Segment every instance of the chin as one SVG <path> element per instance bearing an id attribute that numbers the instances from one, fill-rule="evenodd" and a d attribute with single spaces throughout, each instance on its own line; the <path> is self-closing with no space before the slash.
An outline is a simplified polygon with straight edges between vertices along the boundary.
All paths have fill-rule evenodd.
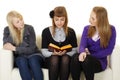
<path id="1" fill-rule="evenodd" d="M 58 26 L 57 28 L 62 28 L 62 26 Z"/>

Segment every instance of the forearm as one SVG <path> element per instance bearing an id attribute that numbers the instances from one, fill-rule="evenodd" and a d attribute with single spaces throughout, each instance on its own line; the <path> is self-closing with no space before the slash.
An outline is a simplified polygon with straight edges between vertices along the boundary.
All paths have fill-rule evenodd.
<path id="1" fill-rule="evenodd" d="M 8 42 L 4 44 L 3 47 L 3 48 L 7 50 L 16 51 L 16 46 L 14 46 L 10 43 Z"/>
<path id="2" fill-rule="evenodd" d="M 41 49 L 41 51 L 44 57 L 50 57 L 51 56 L 53 52 L 48 51 L 48 49 Z"/>
<path id="3" fill-rule="evenodd" d="M 76 53 L 77 53 L 77 48 L 72 48 L 72 51 L 66 53 L 67 55 L 72 56 Z"/>

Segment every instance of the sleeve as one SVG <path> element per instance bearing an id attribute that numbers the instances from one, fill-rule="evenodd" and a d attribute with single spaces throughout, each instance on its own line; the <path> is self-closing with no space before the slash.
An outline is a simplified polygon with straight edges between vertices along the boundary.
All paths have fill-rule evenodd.
<path id="1" fill-rule="evenodd" d="M 22 53 L 25 54 L 31 54 L 35 52 L 36 44 L 36 39 L 35 32 L 33 28 L 34 27 L 30 27 L 25 29 L 27 29 L 28 29 L 29 33 L 28 37 L 26 37 L 30 40 L 23 41 L 23 42 L 20 46 L 16 47 L 16 52 L 20 54 Z M 28 43 L 25 42 L 29 41 L 28 42 Z M 24 38 L 23 40 L 25 40 Z M 28 30 L 26 30 L 26 31 L 27 31 Z"/>
<path id="2" fill-rule="evenodd" d="M 107 56 L 111 54 L 114 48 L 114 47 L 116 40 L 116 31 L 114 27 L 112 27 L 112 33 L 111 40 L 110 38 L 109 44 L 107 48 L 104 48 L 97 53 L 96 54 L 92 54 L 92 56 L 95 56 L 97 58 L 102 58 Z"/>
<path id="3" fill-rule="evenodd" d="M 11 43 L 12 43 L 12 39 L 10 35 L 9 28 L 7 27 L 4 28 L 3 37 L 3 45 L 8 42 Z"/>
<path id="4" fill-rule="evenodd" d="M 52 54 L 53 53 L 47 50 L 49 49 L 41 49 L 41 51 L 44 57 L 50 57 Z"/>
<path id="5" fill-rule="evenodd" d="M 48 48 L 49 42 L 48 36 L 49 38 L 48 34 L 49 36 L 48 29 L 49 28 L 47 28 L 43 30 L 42 33 L 42 46 L 40 47 L 44 48 Z"/>
<path id="6" fill-rule="evenodd" d="M 47 28 L 43 30 L 42 33 L 42 47 L 41 51 L 43 55 L 43 56 L 48 57 L 50 57 L 52 54 L 52 52 L 48 51 L 49 39 L 48 40 L 49 35 L 48 37 L 48 30 L 50 29 Z"/>
<path id="7" fill-rule="evenodd" d="M 81 37 L 81 41 L 79 45 L 80 45 L 79 48 L 79 53 L 84 52 L 85 52 L 85 48 L 87 47 L 87 37 L 88 29 L 88 25 L 86 28 L 85 26 Z"/>
<path id="8" fill-rule="evenodd" d="M 69 35 L 67 36 L 71 35 L 70 36 L 69 40 L 71 45 L 72 45 L 73 48 L 76 48 L 77 46 L 77 40 L 75 31 L 72 29 L 69 31 Z"/>
<path id="9" fill-rule="evenodd" d="M 77 53 L 77 48 L 72 48 L 72 51 L 66 53 L 67 55 L 72 56 L 76 53 Z"/>
<path id="10" fill-rule="evenodd" d="M 72 51 L 65 53 L 70 56 L 71 56 L 76 53 L 77 53 L 77 40 L 75 31 L 72 29 L 69 30 L 70 39 L 69 37 L 70 43 L 71 44 L 73 48 L 72 47 Z"/>

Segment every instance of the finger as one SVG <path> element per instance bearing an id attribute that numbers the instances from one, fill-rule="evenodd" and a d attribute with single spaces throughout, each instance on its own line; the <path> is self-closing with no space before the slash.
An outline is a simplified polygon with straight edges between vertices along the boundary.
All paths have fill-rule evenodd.
<path id="1" fill-rule="evenodd" d="M 80 56 L 79 59 L 79 61 L 83 61 L 83 57 Z"/>

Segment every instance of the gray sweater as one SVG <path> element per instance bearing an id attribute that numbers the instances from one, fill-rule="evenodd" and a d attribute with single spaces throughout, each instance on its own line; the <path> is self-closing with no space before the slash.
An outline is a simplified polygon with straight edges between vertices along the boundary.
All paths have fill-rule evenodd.
<path id="1" fill-rule="evenodd" d="M 23 42 L 18 46 L 17 47 L 13 41 L 11 36 L 10 33 L 8 26 L 4 28 L 4 32 L 3 43 L 4 44 L 8 42 L 14 45 L 15 46 L 16 46 L 16 51 L 14 53 L 18 55 L 30 56 L 36 54 L 40 53 L 39 52 L 36 46 L 36 38 L 34 30 L 32 26 L 30 25 L 25 24 L 24 29 L 23 38 Z"/>

